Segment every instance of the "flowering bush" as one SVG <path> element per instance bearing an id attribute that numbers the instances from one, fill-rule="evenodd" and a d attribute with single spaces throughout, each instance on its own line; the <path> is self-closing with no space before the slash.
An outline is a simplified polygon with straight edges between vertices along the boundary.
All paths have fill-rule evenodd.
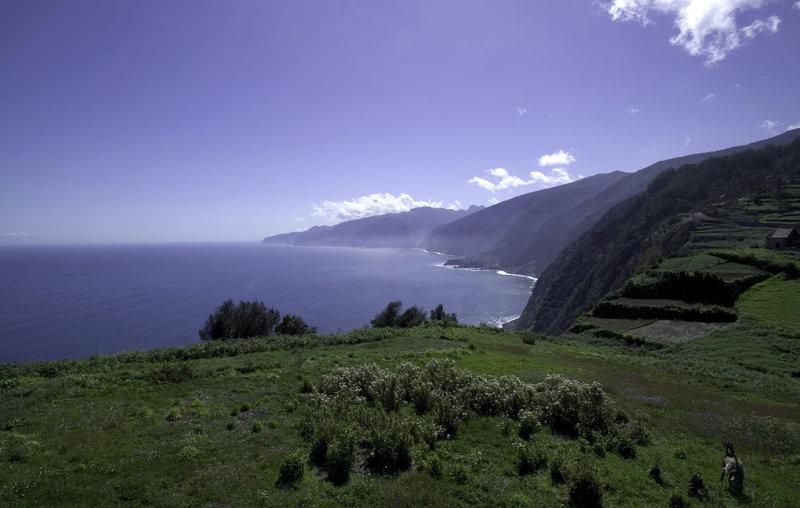
<path id="1" fill-rule="evenodd" d="M 545 381 L 536 385 L 536 392 L 532 403 L 541 413 L 542 423 L 554 430 L 572 436 L 577 436 L 584 427 L 591 430 L 604 432 L 612 428 L 614 424 L 613 417 L 616 412 L 613 404 L 606 396 L 598 383 L 588 384 L 558 376 L 551 375 L 547 377 Z"/>
<path id="2" fill-rule="evenodd" d="M 411 434 L 411 423 L 396 416 L 377 418 L 369 430 L 367 465 L 374 471 L 384 473 L 393 473 L 399 471 L 408 470 L 411 466 L 411 449 L 413 442 L 413 438 Z"/>
<path id="3" fill-rule="evenodd" d="M 519 413 L 519 420 L 520 424 L 519 431 L 519 437 L 526 440 L 530 438 L 538 430 L 541 425 L 540 421 L 541 417 L 538 412 L 526 410 Z"/>
<path id="4" fill-rule="evenodd" d="M 458 424 L 462 422 L 467 416 L 467 412 L 458 399 L 454 396 L 437 389 L 432 392 L 432 402 L 431 413 L 434 423 L 442 429 L 443 433 L 439 438 L 452 438 L 456 436 Z"/>
<path id="5" fill-rule="evenodd" d="M 437 440 L 455 438 L 460 424 L 472 416 L 503 416 L 519 421 L 519 437 L 529 439 L 542 425 L 557 433 L 582 439 L 588 449 L 601 456 L 607 448 L 628 457 L 635 455 L 634 444 L 645 444 L 649 439 L 645 427 L 617 409 L 598 384 L 588 384 L 558 376 L 549 376 L 540 383 L 528 384 L 513 376 L 498 377 L 474 375 L 457 368 L 453 359 L 433 359 L 423 368 L 404 362 L 394 371 L 383 369 L 374 364 L 337 368 L 319 381 L 316 391 L 306 395 L 314 410 L 302 429 L 303 436 L 311 440 L 311 462 L 326 471 L 333 483 L 345 481 L 357 453 L 363 453 L 367 466 L 376 472 L 391 473 L 411 468 L 413 445 L 422 444 L 433 450 Z M 547 458 L 535 445 L 522 443 L 518 447 L 520 471 L 532 472 L 546 466 Z"/>
<path id="6" fill-rule="evenodd" d="M 349 478 L 350 471 L 355 460 L 355 451 L 356 445 L 355 438 L 350 432 L 345 432 L 335 436 L 327 448 L 327 452 L 325 460 L 324 469 L 328 475 L 328 479 L 335 485 L 341 485 L 347 482 Z"/>
<path id="7" fill-rule="evenodd" d="M 520 441 L 514 444 L 517 454 L 517 467 L 520 475 L 526 475 L 535 473 L 547 465 L 547 457 L 543 450 L 537 445 L 532 443 L 528 443 Z"/>

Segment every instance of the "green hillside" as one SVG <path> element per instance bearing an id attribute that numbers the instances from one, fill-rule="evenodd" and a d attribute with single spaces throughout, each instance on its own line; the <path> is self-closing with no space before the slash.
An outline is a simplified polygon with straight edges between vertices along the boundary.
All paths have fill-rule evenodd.
<path id="1" fill-rule="evenodd" d="M 608 295 L 579 317 L 570 331 L 585 336 L 615 338 L 628 343 L 642 341 L 653 346 L 685 342 L 729 326 L 741 316 L 748 316 L 769 325 L 793 332 L 800 331 L 797 320 L 800 315 L 800 295 L 798 281 L 800 274 L 800 251 L 795 249 L 777 250 L 764 248 L 766 238 L 777 226 L 764 220 L 764 213 L 780 213 L 786 216 L 800 210 L 800 192 L 796 185 L 784 185 L 785 190 L 777 199 L 764 193 L 726 204 L 715 204 L 700 212 L 686 214 L 680 222 L 687 231 L 684 244 L 673 246 L 674 257 L 643 259 L 638 270 L 617 290 Z M 719 227 L 713 237 L 709 232 L 714 228 L 708 224 L 725 222 L 719 216 L 728 216 L 729 229 Z M 748 223 L 749 227 L 740 227 L 735 225 Z"/>
<path id="2" fill-rule="evenodd" d="M 361 330 L 339 336 L 255 339 L 202 343 L 191 347 L 69 361 L 0 366 L 0 505 L 102 504 L 381 505 L 457 504 L 557 505 L 567 501 L 570 491 L 588 485 L 598 487 L 605 505 L 666 505 L 674 495 L 690 502 L 690 479 L 695 472 L 703 477 L 708 501 L 714 504 L 790 505 L 797 500 L 800 439 L 800 342 L 783 315 L 766 315 L 760 311 L 771 295 L 742 299 L 742 320 L 699 341 L 650 350 L 608 342 L 545 338 L 484 328 L 429 325 L 407 330 Z M 748 472 L 743 498 L 734 498 L 718 480 L 722 440 L 734 441 Z M 531 426 L 525 410 L 507 417 L 517 394 L 528 393 L 544 424 Z M 342 442 L 351 442 L 354 463 L 345 466 L 349 477 L 338 481 L 332 456 L 342 457 Z M 302 479 L 292 486 L 276 484 L 283 463 L 304 468 Z M 411 371 L 427 389 L 403 399 L 403 379 Z M 328 466 L 311 464 L 321 442 L 327 442 Z M 429 400 L 431 406 L 417 415 L 418 400 Z M 455 422 L 444 435 L 431 430 Z M 580 382 L 575 384 L 546 376 L 553 374 Z M 535 401 L 555 395 L 545 407 Z"/>
<path id="3" fill-rule="evenodd" d="M 783 276 L 776 276 L 755 286 L 742 295 L 737 303 L 737 308 L 742 315 L 752 316 L 760 322 L 793 333 L 800 334 L 800 279 L 788 279 Z"/>
<path id="4" fill-rule="evenodd" d="M 578 240 L 562 252 L 558 260 L 545 271 L 515 327 L 553 334 L 562 333 L 574 324 L 579 315 L 605 298 L 617 295 L 675 300 L 675 284 L 689 290 L 676 299 L 686 299 L 705 286 L 671 278 L 670 274 L 705 274 L 708 293 L 724 292 L 723 300 L 702 302 L 732 306 L 737 296 L 753 284 L 791 265 L 791 277 L 796 275 L 797 252 L 778 255 L 764 249 L 767 237 L 777 229 L 794 226 L 790 219 L 800 212 L 800 139 L 786 146 L 772 146 L 709 160 L 663 173 L 650 184 L 646 191 L 614 207 Z"/>

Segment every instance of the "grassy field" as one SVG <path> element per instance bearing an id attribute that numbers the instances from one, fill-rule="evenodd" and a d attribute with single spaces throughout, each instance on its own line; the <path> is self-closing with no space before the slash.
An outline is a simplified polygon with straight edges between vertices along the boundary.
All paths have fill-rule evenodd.
<path id="1" fill-rule="evenodd" d="M 753 287 L 742 295 L 737 303 L 737 308 L 740 313 L 752 316 L 765 324 L 784 329 L 796 333 L 800 333 L 800 279 L 787 280 L 784 276 L 776 276 Z"/>
<path id="2" fill-rule="evenodd" d="M 408 330 L 362 330 L 339 336 L 253 339 L 83 360 L 0 366 L 0 505 L 111 504 L 201 505 L 206 504 L 277 505 L 515 505 L 548 506 L 565 503 L 574 478 L 588 470 L 598 482 L 606 506 L 666 505 L 673 495 L 700 504 L 689 496 L 689 478 L 696 472 L 704 478 L 708 504 L 786 506 L 800 503 L 800 371 L 800 336 L 774 327 L 766 319 L 746 319 L 704 338 L 654 351 L 617 345 L 613 341 L 536 338 L 487 328 L 426 326 Z M 526 444 L 538 450 L 545 463 L 538 471 L 520 475 L 517 453 L 519 422 L 503 416 L 469 416 L 451 439 L 413 443 L 410 468 L 393 474 L 379 474 L 366 467 L 368 457 L 360 450 L 347 482 L 336 487 L 320 469 L 308 463 L 311 442 L 300 431 L 314 410 L 315 387 L 338 367 L 372 364 L 392 370 L 405 361 L 422 367 L 434 359 L 452 359 L 463 372 L 488 376 L 513 375 L 528 383 L 541 382 L 549 373 L 601 384 L 613 403 L 647 428 L 650 444 L 636 445 L 633 458 L 615 450 L 603 451 L 583 437 L 569 437 L 543 427 Z M 734 498 L 719 481 L 722 439 L 734 442 L 747 470 L 744 496 Z M 305 475 L 293 489 L 276 486 L 281 463 L 291 455 L 303 458 Z M 404 421 L 418 418 L 404 405 L 394 413 Z M 656 465 L 662 473 L 658 482 L 649 475 Z M 565 471 L 563 483 L 553 469 Z"/>

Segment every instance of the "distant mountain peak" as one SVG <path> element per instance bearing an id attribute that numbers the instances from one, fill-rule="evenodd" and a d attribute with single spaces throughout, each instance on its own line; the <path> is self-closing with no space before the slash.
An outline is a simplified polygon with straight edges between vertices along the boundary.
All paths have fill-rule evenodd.
<path id="1" fill-rule="evenodd" d="M 397 247 L 406 248 L 419 247 L 423 239 L 436 227 L 466 216 L 483 208 L 474 205 L 465 210 L 457 210 L 429 207 L 419 207 L 403 212 L 394 212 L 346 221 L 332 226 L 314 226 L 304 231 L 271 236 L 263 239 L 263 243 L 298 245 L 318 245 L 368 247 Z"/>

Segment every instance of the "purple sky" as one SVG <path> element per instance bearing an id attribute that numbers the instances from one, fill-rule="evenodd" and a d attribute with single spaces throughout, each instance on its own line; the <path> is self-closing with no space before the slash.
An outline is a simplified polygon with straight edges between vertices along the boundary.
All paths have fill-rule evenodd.
<path id="1" fill-rule="evenodd" d="M 443 206 L 485 204 L 582 176 L 614 170 L 634 170 L 668 157 L 749 142 L 800 124 L 800 2 L 793 0 L 711 0 L 373 1 L 56 1 L 4 0 L 0 5 L 0 243 L 242 240 L 368 214 L 432 202 Z"/>

